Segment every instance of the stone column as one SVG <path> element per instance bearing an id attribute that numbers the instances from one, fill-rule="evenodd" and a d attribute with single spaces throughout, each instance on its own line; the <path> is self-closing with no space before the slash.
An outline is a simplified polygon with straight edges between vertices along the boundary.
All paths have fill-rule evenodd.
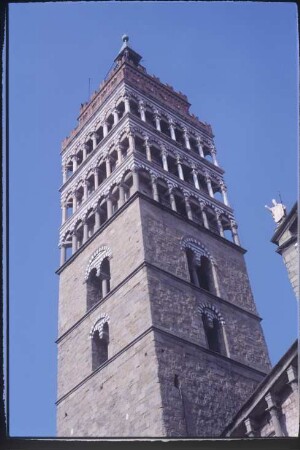
<path id="1" fill-rule="evenodd" d="M 151 152 L 150 146 L 148 140 L 148 139 L 145 140 L 146 156 L 148 161 L 150 162 L 152 161 Z"/>
<path id="2" fill-rule="evenodd" d="M 163 169 L 166 171 L 168 171 L 167 153 L 166 150 L 162 150 L 161 153 L 162 161 L 163 165 Z"/>
<path id="3" fill-rule="evenodd" d="M 192 268 L 192 280 L 191 280 L 194 285 L 195 283 L 195 286 L 200 287 L 199 281 L 196 269 L 196 262 L 194 261 L 191 270 Z M 200 265 L 200 262 L 199 263 Z"/>
<path id="4" fill-rule="evenodd" d="M 269 411 L 271 418 L 276 437 L 280 437 L 284 436 L 281 426 L 279 418 L 278 409 L 274 401 L 274 399 L 270 391 L 265 397 L 265 401 L 267 402 L 267 411 Z"/>
<path id="5" fill-rule="evenodd" d="M 219 167 L 219 166 L 216 156 L 216 151 L 214 147 L 212 148 L 211 149 L 211 154 L 213 162 L 215 166 Z"/>
<path id="6" fill-rule="evenodd" d="M 84 221 L 83 230 L 83 245 L 88 239 L 88 224 L 86 220 Z"/>
<path id="7" fill-rule="evenodd" d="M 172 210 L 177 212 L 176 204 L 174 195 L 172 191 L 172 188 L 169 188 L 169 192 L 171 207 Z"/>
<path id="8" fill-rule="evenodd" d="M 120 183 L 119 188 L 119 196 L 120 208 L 125 202 L 125 195 L 124 188 L 122 184 L 123 183 Z"/>
<path id="9" fill-rule="evenodd" d="M 93 146 L 93 151 L 97 146 L 97 133 L 94 132 L 91 137 Z"/>
<path id="10" fill-rule="evenodd" d="M 220 186 L 223 199 L 224 204 L 227 206 L 229 206 L 229 204 L 227 194 L 227 189 L 225 184 L 222 179 L 220 182 Z"/>
<path id="11" fill-rule="evenodd" d="M 124 95 L 124 100 L 125 114 L 129 112 L 130 112 L 130 106 L 129 97 L 126 95 Z"/>
<path id="12" fill-rule="evenodd" d="M 221 322 L 221 326 L 222 334 L 224 342 L 226 352 L 226 356 L 229 357 L 230 357 L 230 352 L 227 338 L 224 322 Z"/>
<path id="13" fill-rule="evenodd" d="M 131 132 L 130 131 L 128 136 L 129 142 L 129 147 L 131 152 L 135 151 L 135 145 L 134 134 Z"/>
<path id="14" fill-rule="evenodd" d="M 118 143 L 117 148 L 117 152 L 118 158 L 117 163 L 118 167 L 122 162 L 122 154 L 121 145 L 122 144 Z"/>
<path id="15" fill-rule="evenodd" d="M 73 231 L 72 236 L 72 256 L 77 250 L 77 240 L 76 233 L 77 232 Z"/>
<path id="16" fill-rule="evenodd" d="M 200 157 L 204 158 L 204 154 L 203 149 L 201 138 L 197 138 L 197 144 L 198 150 Z"/>
<path id="17" fill-rule="evenodd" d="M 77 169 L 78 165 L 77 164 L 77 156 L 75 155 L 74 154 L 72 158 L 73 160 L 73 174 Z"/>
<path id="18" fill-rule="evenodd" d="M 256 435 L 254 429 L 254 425 L 253 420 L 249 417 L 244 420 L 244 424 L 246 429 L 246 436 L 249 437 L 255 437 Z"/>
<path id="19" fill-rule="evenodd" d="M 63 203 L 62 206 L 62 224 L 66 222 L 65 221 L 67 220 L 67 207 L 65 203 Z"/>
<path id="20" fill-rule="evenodd" d="M 220 296 L 221 298 L 219 285 L 218 281 L 218 278 L 216 268 L 215 262 L 211 261 L 212 273 L 214 283 L 216 294 L 219 298 Z"/>
<path id="21" fill-rule="evenodd" d="M 176 137 L 175 132 L 174 124 L 172 120 L 169 121 L 169 127 L 171 136 L 171 140 L 172 139 L 176 141 Z"/>
<path id="22" fill-rule="evenodd" d="M 211 181 L 210 177 L 206 171 L 205 175 L 205 179 L 207 184 L 207 186 L 210 197 L 214 198 L 214 197 Z"/>
<path id="23" fill-rule="evenodd" d="M 219 233 L 221 237 L 224 237 L 224 231 L 222 223 L 220 216 L 221 216 L 221 212 L 217 211 L 216 212 L 216 217 Z"/>
<path id="24" fill-rule="evenodd" d="M 109 155 L 105 158 L 106 166 L 106 177 L 108 178 L 111 174 L 110 156 Z"/>
<path id="25" fill-rule="evenodd" d="M 95 168 L 94 171 L 94 175 L 95 191 L 98 188 L 99 184 L 99 175 L 98 168 Z"/>
<path id="26" fill-rule="evenodd" d="M 73 192 L 73 198 L 72 196 L 73 200 L 73 212 L 72 210 L 73 214 L 77 209 L 77 205 L 78 207 L 77 202 L 77 200 L 76 191 Z"/>
<path id="27" fill-rule="evenodd" d="M 99 229 L 101 224 L 100 219 L 100 212 L 97 206 L 95 209 L 95 231 L 97 231 Z"/>
<path id="28" fill-rule="evenodd" d="M 151 176 L 151 181 L 152 189 L 153 199 L 158 202 L 159 202 L 159 196 L 157 187 L 156 178 L 153 176 Z"/>
<path id="29" fill-rule="evenodd" d="M 103 137 L 105 138 L 107 136 L 108 132 L 108 125 L 106 121 L 105 121 L 103 125 Z"/>
<path id="30" fill-rule="evenodd" d="M 161 131 L 160 119 L 160 115 L 157 113 L 156 112 L 154 116 L 155 120 L 156 128 L 157 131 Z"/>
<path id="31" fill-rule="evenodd" d="M 145 110 L 144 102 L 140 101 L 142 102 L 139 102 L 139 109 L 141 120 L 145 122 L 146 121 Z"/>
<path id="32" fill-rule="evenodd" d="M 83 159 L 84 161 L 87 157 L 87 149 L 88 147 L 86 143 L 84 143 L 82 147 L 83 155 Z"/>
<path id="33" fill-rule="evenodd" d="M 64 165 L 62 172 L 63 180 L 63 182 L 64 184 L 67 180 L 67 169 Z"/>
<path id="34" fill-rule="evenodd" d="M 193 168 L 192 171 L 194 185 L 196 189 L 200 190 L 199 182 L 197 174 L 197 170 L 196 172 L 195 168 Z"/>
<path id="35" fill-rule="evenodd" d="M 186 129 L 184 129 L 184 135 L 185 145 L 187 149 L 191 150 L 189 138 L 188 133 Z"/>
<path id="36" fill-rule="evenodd" d="M 84 183 L 84 188 L 83 201 L 87 200 L 88 196 L 88 185 L 89 183 L 86 179 Z"/>
<path id="37" fill-rule="evenodd" d="M 119 119 L 118 111 L 117 108 L 114 108 L 113 113 L 114 121 L 114 125 L 116 125 L 118 123 Z"/>
<path id="38" fill-rule="evenodd" d="M 233 220 L 230 221 L 232 236 L 233 240 L 236 245 L 240 246 L 240 242 L 239 237 L 237 231 L 237 223 Z"/>
<path id="39" fill-rule="evenodd" d="M 139 178 L 138 169 L 134 167 L 132 171 L 133 179 L 133 188 L 134 192 L 139 191 Z"/>
<path id="40" fill-rule="evenodd" d="M 108 219 L 112 216 L 113 212 L 112 204 L 112 200 L 110 196 L 108 196 L 107 199 L 107 217 Z"/>
<path id="41" fill-rule="evenodd" d="M 191 220 L 193 220 L 193 216 L 191 207 L 188 196 L 183 197 L 185 198 L 185 206 L 188 218 Z"/>
<path id="42" fill-rule="evenodd" d="M 65 263 L 66 259 L 66 248 L 63 244 L 61 245 L 60 246 L 60 266 L 61 266 Z"/>
<path id="43" fill-rule="evenodd" d="M 178 175 L 181 180 L 184 180 L 184 176 L 182 166 L 180 160 L 180 158 L 177 158 L 176 165 L 177 163 Z"/>
<path id="44" fill-rule="evenodd" d="M 102 281 L 102 298 L 106 296 L 108 293 L 108 280 L 105 278 L 103 278 Z"/>
<path id="45" fill-rule="evenodd" d="M 205 209 L 205 203 L 202 201 L 200 201 L 200 207 L 202 215 L 203 223 L 205 228 L 209 229 L 209 225 Z"/>

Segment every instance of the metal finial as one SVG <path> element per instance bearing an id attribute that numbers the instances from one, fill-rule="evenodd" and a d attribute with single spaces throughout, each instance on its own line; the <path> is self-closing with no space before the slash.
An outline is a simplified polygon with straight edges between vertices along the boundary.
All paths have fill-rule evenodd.
<path id="1" fill-rule="evenodd" d="M 126 43 L 130 40 L 129 39 L 128 35 L 124 34 L 122 37 L 123 42 Z"/>

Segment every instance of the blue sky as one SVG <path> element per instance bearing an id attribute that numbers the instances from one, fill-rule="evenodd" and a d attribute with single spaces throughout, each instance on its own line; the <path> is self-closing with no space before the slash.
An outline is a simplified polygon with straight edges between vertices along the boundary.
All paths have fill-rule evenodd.
<path id="1" fill-rule="evenodd" d="M 61 184 L 60 145 L 62 140 L 75 127 L 80 105 L 88 99 L 88 81 L 91 77 L 91 92 L 97 88 L 109 69 L 122 44 L 121 36 L 128 32 L 131 46 L 143 56 L 143 63 L 149 72 L 187 95 L 191 104 L 191 112 L 213 127 L 219 161 L 225 170 L 225 179 L 231 204 L 234 208 L 242 244 L 247 250 L 246 259 L 252 288 L 273 363 L 277 361 L 297 336 L 297 313 L 296 302 L 282 261 L 270 242 L 275 226 L 270 213 L 263 207 L 280 194 L 289 211 L 297 197 L 297 139 L 298 131 L 297 16 L 296 5 L 291 3 L 221 2 L 111 2 L 11 4 L 9 14 L 10 147 L 9 151 L 10 233 L 10 434 L 17 436 L 55 436 L 57 307 L 58 297 L 58 278 L 55 272 L 59 265 L 58 232 L 61 220 L 59 189 Z"/>

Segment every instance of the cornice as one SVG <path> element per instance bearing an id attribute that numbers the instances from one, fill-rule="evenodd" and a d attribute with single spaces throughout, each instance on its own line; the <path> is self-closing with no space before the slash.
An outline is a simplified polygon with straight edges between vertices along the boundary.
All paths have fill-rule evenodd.
<path id="1" fill-rule="evenodd" d="M 191 339 L 187 339 L 180 336 L 173 332 L 164 329 L 156 325 L 152 325 L 139 335 L 123 348 L 104 363 L 98 368 L 87 376 L 79 383 L 70 390 L 63 395 L 56 401 L 56 405 L 58 405 L 70 395 L 77 390 L 98 373 L 114 361 L 125 352 L 127 351 L 151 332 L 155 333 L 160 333 L 170 338 L 191 346 L 197 349 L 202 352 L 212 356 L 217 359 L 227 361 L 234 365 L 234 366 L 243 368 L 261 376 L 265 376 L 267 374 L 259 370 L 234 359 L 213 351 L 201 345 L 197 342 Z"/>
<path id="2" fill-rule="evenodd" d="M 135 86 L 129 82 L 125 78 L 125 85 L 129 88 L 128 91 L 132 91 L 135 95 L 142 97 L 145 102 L 151 103 L 164 111 L 166 115 L 172 117 L 174 121 L 181 122 L 186 126 L 192 129 L 195 133 L 199 133 L 210 142 L 213 142 L 214 134 L 209 134 L 206 130 L 201 127 L 201 123 L 199 120 L 199 127 L 197 127 L 193 121 L 186 116 L 177 111 L 176 112 L 160 101 L 151 95 L 151 93 L 147 94 L 142 92 Z"/>

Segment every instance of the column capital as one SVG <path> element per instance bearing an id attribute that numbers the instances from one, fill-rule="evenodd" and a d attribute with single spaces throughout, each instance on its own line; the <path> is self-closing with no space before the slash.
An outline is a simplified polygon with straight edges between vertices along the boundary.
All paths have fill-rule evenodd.
<path id="1" fill-rule="evenodd" d="M 185 190 L 183 190 L 183 194 L 186 201 L 187 200 L 188 201 L 191 195 L 190 195 L 189 191 Z"/>
<path id="2" fill-rule="evenodd" d="M 203 210 L 207 205 L 207 204 L 204 200 L 200 200 L 199 203 L 201 210 Z"/>
<path id="3" fill-rule="evenodd" d="M 219 220 L 221 215 L 222 215 L 223 211 L 217 208 L 214 208 L 215 214 L 217 218 L 217 220 Z"/>
<path id="4" fill-rule="evenodd" d="M 204 175 L 205 179 L 211 181 L 211 176 L 208 171 L 204 171 Z"/>
<path id="5" fill-rule="evenodd" d="M 153 114 L 154 114 L 154 118 L 157 119 L 155 118 L 160 119 L 161 117 L 161 113 L 157 110 L 155 110 Z"/>
<path id="6" fill-rule="evenodd" d="M 230 223 L 231 227 L 238 228 L 238 224 L 237 223 L 234 219 L 230 219 Z"/>

